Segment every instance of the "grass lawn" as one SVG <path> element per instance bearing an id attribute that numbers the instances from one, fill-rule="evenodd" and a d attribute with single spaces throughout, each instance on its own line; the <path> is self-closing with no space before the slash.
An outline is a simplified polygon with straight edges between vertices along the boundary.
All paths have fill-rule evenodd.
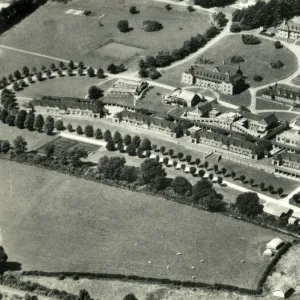
<path id="1" fill-rule="evenodd" d="M 289 110 L 290 108 L 290 106 L 277 102 L 269 100 L 266 100 L 261 98 L 257 98 L 256 101 L 256 109 L 259 110 L 272 110 L 270 109 L 279 110 Z"/>
<path id="2" fill-rule="evenodd" d="M 244 93 L 233 95 L 228 95 L 220 94 L 220 100 L 227 102 L 234 105 L 240 106 L 244 106 L 246 107 L 250 105 L 251 103 L 251 95 L 249 91 L 250 90 L 247 90 L 243 92 Z"/>
<path id="3" fill-rule="evenodd" d="M 210 25 L 209 14 L 202 12 L 189 13 L 183 8 L 174 7 L 170 12 L 164 8 L 165 4 L 146 0 L 139 1 L 135 0 L 114 0 L 110 1 L 102 0 L 79 0 L 66 3 L 49 3 L 43 6 L 9 31 L 0 38 L 0 43 L 17 48 L 77 61 L 82 60 L 87 64 L 105 67 L 112 62 L 130 64 L 137 66 L 133 61 L 140 55 L 156 54 L 160 50 L 178 48 L 190 37 L 199 33 L 203 33 Z M 69 8 L 83 10 L 89 9 L 98 16 L 102 16 L 101 21 L 104 26 L 99 26 L 97 18 L 72 16 L 64 13 Z M 162 23 L 164 28 L 157 32 L 144 32 L 141 27 L 144 20 L 156 20 Z M 118 20 L 128 20 L 133 30 L 127 33 L 121 33 L 117 28 Z M 131 15 L 129 9 L 131 5 L 136 5 L 140 13 Z"/>
<path id="4" fill-rule="evenodd" d="M 27 146 L 28 150 L 36 149 L 37 148 L 57 138 L 57 136 L 56 135 L 50 136 L 43 133 L 39 133 L 36 131 L 29 131 L 26 129 L 19 129 L 16 127 L 11 127 L 6 125 L 1 122 L 0 123 L 0 139 L 3 140 L 8 140 L 13 146 L 13 142 L 17 136 L 21 136 L 26 140 L 28 144 Z"/>
<path id="5" fill-rule="evenodd" d="M 50 59 L 46 58 L 18 52 L 10 50 L 0 48 L 0 59 L 2 63 L 0 65 L 0 74 L 1 78 L 4 76 L 8 77 L 9 74 L 13 74 L 14 71 L 18 70 L 22 73 L 22 69 L 25 65 L 30 68 L 30 70 L 34 67 L 36 67 L 39 71 L 43 65 L 47 66 L 47 67 L 51 65 L 51 63 L 55 63 L 57 66 L 58 62 L 59 61 L 54 61 Z"/>
<path id="6" fill-rule="evenodd" d="M 0 160 L 0 168 L 8 170 L 0 173 L 0 186 L 3 193 L 1 199 L 0 224 L 3 242 L 11 261 L 20 262 L 23 270 L 106 272 L 134 274 L 191 280 L 193 275 L 198 280 L 212 283 L 217 282 L 251 288 L 255 286 L 270 260 L 261 256 L 262 251 L 268 241 L 277 236 L 286 240 L 290 238 L 266 229 L 219 215 L 206 212 L 154 197 L 115 188 L 104 185 L 33 167 Z M 182 256 L 177 256 L 176 252 L 181 252 Z M 204 258 L 204 263 L 199 262 Z M 170 264 L 170 269 L 165 268 Z"/>
<path id="7" fill-rule="evenodd" d="M 276 49 L 273 42 L 261 37 L 261 44 L 257 45 L 246 45 L 242 42 L 241 35 L 231 35 L 224 38 L 204 53 L 203 55 L 209 58 L 214 64 L 205 66 L 212 69 L 216 65 L 221 65 L 224 60 L 226 64 L 230 64 L 236 66 L 238 68 L 239 64 L 231 64 L 230 61 L 230 56 L 237 55 L 244 57 L 245 61 L 240 64 L 242 71 L 243 71 L 245 76 L 249 78 L 251 87 L 255 87 L 267 84 L 287 77 L 296 71 L 298 67 L 296 56 L 291 51 L 286 48 Z M 280 60 L 285 64 L 285 67 L 281 69 L 274 69 L 269 65 L 273 61 L 277 61 Z M 264 79 L 260 82 L 253 81 L 252 78 L 255 74 L 261 75 Z"/>
<path id="8" fill-rule="evenodd" d="M 93 85 L 97 85 L 106 79 L 100 79 L 96 77 L 91 78 L 87 76 L 80 76 L 76 75 L 74 76 L 65 76 L 61 78 L 57 77 L 51 79 L 47 79 L 41 82 L 37 81 L 25 88 L 21 91 L 16 93 L 17 96 L 26 97 L 35 97 L 41 95 L 49 95 L 57 96 L 76 97 L 83 98 L 87 95 L 89 87 Z"/>

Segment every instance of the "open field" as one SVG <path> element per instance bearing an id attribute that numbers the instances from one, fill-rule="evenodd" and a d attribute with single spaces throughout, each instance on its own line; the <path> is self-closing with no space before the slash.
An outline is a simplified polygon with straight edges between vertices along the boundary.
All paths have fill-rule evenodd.
<path id="1" fill-rule="evenodd" d="M 291 51 L 286 48 L 278 49 L 274 47 L 273 42 L 261 37 L 261 44 L 257 45 L 246 45 L 242 43 L 241 35 L 231 35 L 224 38 L 213 46 L 206 52 L 202 54 L 215 63 L 211 65 L 205 65 L 209 68 L 212 68 L 216 65 L 221 65 L 225 60 L 225 64 L 229 64 L 238 67 L 240 64 L 230 64 L 230 57 L 234 55 L 242 56 L 245 60 L 245 62 L 240 63 L 241 68 L 245 75 L 249 78 L 251 87 L 255 87 L 267 84 L 287 77 L 297 70 L 298 65 L 296 57 Z M 281 69 L 274 69 L 270 66 L 270 62 L 281 60 L 285 65 L 285 67 Z M 251 78 L 256 74 L 261 75 L 264 79 L 260 82 L 256 82 Z"/>
<path id="2" fill-rule="evenodd" d="M 82 0 L 67 3 L 49 3 L 43 6 L 19 24 L 3 35 L 0 39 L 0 43 L 9 46 L 76 61 L 82 60 L 87 64 L 105 67 L 110 63 L 123 63 L 127 65 L 131 62 L 135 68 L 137 64 L 132 62 L 140 55 L 156 54 L 159 50 L 178 48 L 190 37 L 199 33 L 203 33 L 210 25 L 208 13 L 202 12 L 189 13 L 183 8 L 174 7 L 171 11 L 167 11 L 164 4 L 155 2 L 131 0 L 125 2 L 121 0 L 92 0 L 87 2 Z M 96 16 L 102 16 L 101 21 L 104 26 L 99 26 L 97 18 L 72 16 L 64 14 L 69 8 L 83 10 L 91 10 Z M 157 32 L 144 32 L 141 28 L 143 21 L 153 19 L 162 23 L 164 28 Z M 121 33 L 117 28 L 118 20 L 128 20 L 133 30 L 127 33 Z M 129 9 L 131 5 L 137 5 L 138 13 L 131 16 Z M 127 45 L 124 49 L 122 44 Z"/>
<path id="3" fill-rule="evenodd" d="M 300 87 L 300 75 L 296 77 L 291 81 L 296 85 L 299 85 Z"/>
<path id="4" fill-rule="evenodd" d="M 217 214 L 209 213 L 154 197 L 131 192 L 45 170 L 1 160 L 0 167 L 8 171 L 0 173 L 0 184 L 3 194 L 1 198 L 0 225 L 2 232 L 3 243 L 11 261 L 21 262 L 23 270 L 106 272 L 133 274 L 191 280 L 191 276 L 196 276 L 196 280 L 225 283 L 246 287 L 254 287 L 270 260 L 261 256 L 261 252 L 266 243 L 276 235 L 288 240 L 286 236 Z M 175 252 L 181 252 L 182 256 L 177 256 Z M 147 264 L 150 259 L 153 264 Z M 204 258 L 204 263 L 199 262 Z M 170 264 L 170 269 L 165 268 Z"/>
<path id="5" fill-rule="evenodd" d="M 272 109 L 277 110 L 288 110 L 292 107 L 275 101 L 262 99 L 263 98 L 257 98 L 256 101 L 256 107 L 254 107 L 258 110 L 268 110 Z"/>
<path id="6" fill-rule="evenodd" d="M 241 93 L 242 94 L 230 95 L 220 94 L 220 100 L 238 106 L 244 106 L 246 107 L 250 105 L 251 101 L 251 95 L 249 91 L 250 90 L 247 90 Z"/>
<path id="7" fill-rule="evenodd" d="M 43 65 L 47 66 L 47 67 L 51 65 L 51 63 L 55 63 L 57 65 L 58 61 L 54 61 L 50 59 L 46 58 L 18 52 L 6 49 L 0 48 L 0 58 L 1 62 L 10 62 L 8 63 L 1 63 L 0 66 L 0 75 L 1 79 L 4 76 L 8 77 L 9 74 L 13 74 L 14 71 L 19 70 L 21 73 L 22 71 L 23 66 L 27 65 L 30 69 L 30 70 L 34 67 L 36 67 L 39 71 Z M 1 36 L 0 39 L 1 41 Z"/>
<path id="8" fill-rule="evenodd" d="M 99 146 L 82 142 L 77 141 L 69 139 L 67 139 L 59 137 L 59 138 L 49 143 L 48 144 L 50 144 L 54 145 L 55 149 L 54 151 L 54 155 L 56 155 L 62 151 L 63 150 L 70 150 L 75 148 L 75 147 L 86 150 L 89 153 L 93 152 L 99 149 Z M 46 144 L 36 150 L 41 153 L 45 153 L 45 150 Z"/>
<path id="9" fill-rule="evenodd" d="M 17 136 L 21 136 L 26 140 L 28 144 L 27 146 L 28 150 L 32 150 L 42 146 L 43 145 L 57 138 L 57 136 L 55 135 L 50 136 L 43 133 L 39 133 L 36 131 L 29 131 L 26 129 L 21 130 L 16 127 L 11 127 L 6 125 L 1 122 L 0 123 L 0 139 L 3 140 L 8 140 L 11 144 L 12 145 L 14 140 Z"/>
<path id="10" fill-rule="evenodd" d="M 76 75 L 74 76 L 65 76 L 61 78 L 57 77 L 45 80 L 41 82 L 37 81 L 24 88 L 23 90 L 16 93 L 17 96 L 24 97 L 35 97 L 41 95 L 48 95 L 59 96 L 84 98 L 88 94 L 88 90 L 90 86 L 94 85 L 98 85 L 100 82 L 106 79 L 100 79 L 96 77 L 91 78 L 87 76 L 80 76 Z"/>

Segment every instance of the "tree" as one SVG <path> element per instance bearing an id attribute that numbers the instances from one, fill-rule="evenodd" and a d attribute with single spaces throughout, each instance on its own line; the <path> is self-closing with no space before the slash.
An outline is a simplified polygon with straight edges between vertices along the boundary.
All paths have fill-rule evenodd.
<path id="1" fill-rule="evenodd" d="M 283 192 L 283 188 L 279 187 L 277 190 L 278 195 L 281 196 Z"/>
<path id="2" fill-rule="evenodd" d="M 56 69 L 56 67 L 54 63 L 51 63 L 50 65 L 50 69 L 53 71 L 57 70 Z"/>
<path id="3" fill-rule="evenodd" d="M 97 128 L 99 129 L 96 129 L 95 134 L 95 138 L 98 139 L 103 139 L 103 135 L 101 129 Z"/>
<path id="4" fill-rule="evenodd" d="M 125 145 L 128 146 L 131 142 L 131 136 L 127 134 L 127 135 L 124 136 L 124 140 L 123 140 Z"/>
<path id="5" fill-rule="evenodd" d="M 210 164 L 206 161 L 205 160 L 204 165 L 205 169 L 207 170 L 209 165 Z"/>
<path id="6" fill-rule="evenodd" d="M 268 186 L 268 191 L 272 194 L 274 190 L 274 187 L 271 185 Z"/>
<path id="7" fill-rule="evenodd" d="M 9 141 L 5 140 L 6 141 L 2 141 L 1 146 L 1 152 L 7 153 L 8 152 L 10 148 L 10 144 Z"/>
<path id="8" fill-rule="evenodd" d="M 222 167 L 221 170 L 222 174 L 225 176 L 227 171 L 225 167 Z"/>
<path id="9" fill-rule="evenodd" d="M 185 155 L 181 152 L 178 152 L 178 156 L 177 154 L 179 160 L 182 160 L 184 156 Z"/>
<path id="10" fill-rule="evenodd" d="M 84 68 L 84 64 L 81 60 L 78 65 L 79 68 L 82 69 Z"/>
<path id="11" fill-rule="evenodd" d="M 100 98 L 101 96 L 102 98 L 103 92 L 100 88 L 99 88 L 95 86 L 91 86 L 89 89 L 88 94 L 89 99 L 93 99 L 95 100 Z"/>
<path id="12" fill-rule="evenodd" d="M 27 86 L 24 80 L 22 78 L 19 82 L 19 86 L 23 88 Z"/>
<path id="13" fill-rule="evenodd" d="M 220 185 L 222 185 L 223 181 L 223 178 L 219 176 L 217 180 L 217 183 Z"/>
<path id="14" fill-rule="evenodd" d="M 21 77 L 21 74 L 19 70 L 17 70 L 14 72 L 14 76 L 17 80 L 21 79 L 22 75 Z"/>
<path id="15" fill-rule="evenodd" d="M 195 161 L 196 166 L 199 166 L 201 162 L 202 161 L 198 158 L 196 158 Z"/>
<path id="16" fill-rule="evenodd" d="M 257 215 L 262 213 L 263 211 L 263 205 L 260 204 L 258 195 L 255 193 L 251 192 L 247 192 L 242 194 L 241 194 L 236 198 L 236 202 L 235 204 L 238 209 L 241 213 L 251 217 L 255 217 Z"/>
<path id="17" fill-rule="evenodd" d="M 212 181 L 214 177 L 215 176 L 211 173 L 210 172 L 209 177 L 210 181 Z"/>
<path id="18" fill-rule="evenodd" d="M 177 176 L 179 177 L 175 177 L 171 184 L 171 186 L 176 193 L 183 196 L 184 195 L 189 191 L 193 190 L 192 189 L 192 185 L 185 177 Z"/>
<path id="19" fill-rule="evenodd" d="M 5 265 L 7 261 L 8 257 L 6 253 L 5 252 L 4 248 L 1 245 L 0 248 L 0 274 L 4 273 L 5 267 Z M 132 300 L 134 300 L 133 298 Z M 2 297 L 2 294 L 1 295 Z"/>
<path id="20" fill-rule="evenodd" d="M 255 180 L 251 178 L 249 181 L 251 187 L 252 187 L 255 181 L 253 181 Z"/>
<path id="21" fill-rule="evenodd" d="M 104 72 L 104 70 L 102 68 L 98 68 L 97 71 L 97 77 L 100 78 L 104 78 L 105 77 Z"/>
<path id="22" fill-rule="evenodd" d="M 152 150 L 156 151 L 157 149 L 157 144 L 152 144 Z"/>
<path id="23" fill-rule="evenodd" d="M 36 74 L 37 70 L 37 68 L 36 67 L 32 67 L 32 73 L 35 74 Z"/>
<path id="24" fill-rule="evenodd" d="M 88 156 L 88 155 L 87 151 L 81 148 L 76 147 L 74 148 L 69 149 L 67 153 L 68 159 L 73 167 L 80 167 L 82 163 L 81 160 L 83 158 L 87 158 Z"/>
<path id="25" fill-rule="evenodd" d="M 71 60 L 68 65 L 69 69 L 72 69 L 70 70 L 74 69 L 75 66 L 73 61 Z"/>
<path id="26" fill-rule="evenodd" d="M 129 10 L 131 14 L 135 14 L 138 13 L 136 6 L 131 6 Z"/>
<path id="27" fill-rule="evenodd" d="M 166 10 L 171 10 L 172 8 L 173 7 L 169 4 L 166 4 L 165 6 Z"/>
<path id="28" fill-rule="evenodd" d="M 121 152 L 125 151 L 124 150 L 124 145 L 122 140 L 120 140 L 117 144 L 117 150 Z"/>
<path id="29" fill-rule="evenodd" d="M 58 119 L 55 123 L 55 128 L 59 131 L 61 131 L 65 129 L 63 122 L 61 119 Z"/>
<path id="30" fill-rule="evenodd" d="M 142 141 L 140 147 L 141 145 L 142 150 L 146 151 L 147 150 L 151 150 L 151 143 L 149 139 L 148 138 L 144 138 Z"/>
<path id="31" fill-rule="evenodd" d="M 5 109 L 1 109 L 0 116 L 0 121 L 1 119 L 2 123 L 6 123 L 6 119 L 8 115 L 8 111 Z"/>
<path id="32" fill-rule="evenodd" d="M 161 30 L 163 27 L 163 25 L 159 22 L 155 20 L 144 20 L 142 26 L 142 30 L 146 31 L 147 32 L 152 32 Z"/>
<path id="33" fill-rule="evenodd" d="M 206 179 L 201 179 L 193 186 L 192 191 L 191 201 L 196 204 L 200 203 L 203 198 L 211 195 L 215 193 L 214 189 L 213 188 L 213 184 L 209 181 Z"/>
<path id="34" fill-rule="evenodd" d="M 236 172 L 232 171 L 231 173 L 231 177 L 234 178 L 235 178 L 236 174 Z"/>
<path id="35" fill-rule="evenodd" d="M 120 176 L 120 180 L 123 180 L 129 182 L 134 182 L 138 179 L 139 169 L 135 167 L 131 166 L 124 165 L 121 171 Z"/>
<path id="36" fill-rule="evenodd" d="M 73 74 L 73 69 L 69 68 L 67 70 L 67 74 L 70 76 L 74 75 Z"/>
<path id="37" fill-rule="evenodd" d="M 15 124 L 15 115 L 11 114 L 9 114 L 6 119 L 6 124 L 9 126 L 14 126 Z"/>
<path id="38" fill-rule="evenodd" d="M 149 75 L 149 73 L 146 68 L 140 68 L 138 73 L 141 78 L 147 78 Z"/>
<path id="39" fill-rule="evenodd" d="M 211 27 L 207 29 L 205 35 L 208 39 L 211 39 L 214 38 L 217 34 L 218 36 L 219 30 L 216 26 L 211 26 Z"/>
<path id="40" fill-rule="evenodd" d="M 145 159 L 141 165 L 141 174 L 140 178 L 142 184 L 147 184 L 154 185 L 157 181 L 160 178 L 164 178 L 166 177 L 166 173 L 161 164 L 155 160 L 153 159 Z"/>
<path id="41" fill-rule="evenodd" d="M 213 167 L 215 172 L 216 174 L 218 171 L 218 165 L 216 164 L 215 163 Z"/>
<path id="42" fill-rule="evenodd" d="M 184 171 L 186 167 L 186 165 L 185 164 L 181 164 L 181 169 Z"/>
<path id="43" fill-rule="evenodd" d="M 122 136 L 119 131 L 117 131 L 114 133 L 113 140 L 116 144 L 120 142 L 121 140 L 122 142 Z"/>
<path id="44" fill-rule="evenodd" d="M 34 113 L 31 110 L 26 116 L 25 122 L 24 123 L 24 127 L 31 131 L 34 129 L 35 117 Z"/>
<path id="45" fill-rule="evenodd" d="M 30 71 L 28 67 L 26 66 L 24 66 L 22 71 L 23 71 L 24 76 L 27 77 L 30 75 Z"/>
<path id="46" fill-rule="evenodd" d="M 169 158 L 168 157 L 164 157 L 163 159 L 163 163 L 164 165 L 168 166 Z"/>
<path id="47" fill-rule="evenodd" d="M 14 81 L 13 75 L 11 74 L 9 74 L 8 79 L 11 83 L 12 82 Z"/>
<path id="48" fill-rule="evenodd" d="M 59 66 L 62 70 L 64 68 L 64 64 L 61 60 L 59 63 Z"/>
<path id="49" fill-rule="evenodd" d="M 14 147 L 15 151 L 17 154 L 24 153 L 27 149 L 27 143 L 25 139 L 23 137 L 19 136 L 12 142 L 14 143 Z"/>
<path id="50" fill-rule="evenodd" d="M 139 158 L 142 158 L 143 156 L 143 152 L 144 152 L 142 148 L 140 147 L 138 147 L 136 153 Z"/>
<path id="51" fill-rule="evenodd" d="M 79 68 L 78 71 L 78 75 L 81 76 L 83 75 L 83 69 Z"/>
<path id="52" fill-rule="evenodd" d="M 38 114 L 35 120 L 35 124 L 34 125 L 35 129 L 39 132 L 41 132 L 44 125 L 44 117 L 40 114 Z"/>
<path id="53" fill-rule="evenodd" d="M 73 128 L 72 124 L 68 124 L 67 126 L 67 130 L 70 132 L 73 132 Z"/>
<path id="54" fill-rule="evenodd" d="M 135 135 L 132 139 L 132 142 L 135 146 L 137 148 L 140 146 L 141 142 L 141 140 L 139 136 Z"/>
<path id="55" fill-rule="evenodd" d="M 44 130 L 47 135 L 51 135 L 53 132 L 55 127 L 54 126 L 54 122 L 48 121 L 46 120 L 45 124 L 44 125 Z"/>
<path id="56" fill-rule="evenodd" d="M 95 75 L 95 73 L 94 68 L 90 67 L 89 67 L 87 71 L 88 76 L 90 77 L 94 77 Z"/>
<path id="57" fill-rule="evenodd" d="M 36 77 L 38 81 L 42 81 L 43 77 L 41 72 L 37 72 L 36 75 Z"/>
<path id="58" fill-rule="evenodd" d="M 112 136 L 110 131 L 107 129 L 104 133 L 104 140 L 107 142 L 112 140 Z"/>
<path id="59" fill-rule="evenodd" d="M 129 31 L 129 22 L 126 20 L 120 20 L 117 25 L 117 28 L 121 31 L 119 32 L 124 32 L 124 33 Z"/>
<path id="60" fill-rule="evenodd" d="M 131 293 L 132 294 L 128 294 L 122 299 L 125 300 L 138 300 L 136 296 L 135 295 Z"/>
<path id="61" fill-rule="evenodd" d="M 135 156 L 136 154 L 136 148 L 135 144 L 131 143 L 127 146 L 126 151 L 127 152 L 129 156 Z"/>
<path id="62" fill-rule="evenodd" d="M 158 79 L 161 75 L 159 71 L 156 69 L 154 68 L 150 70 L 149 75 L 150 79 L 153 80 Z"/>
<path id="63" fill-rule="evenodd" d="M 4 75 L 2 78 L 2 83 L 4 86 L 5 88 L 8 84 L 8 81 L 6 77 Z"/>
<path id="64" fill-rule="evenodd" d="M 242 176 L 241 174 L 240 179 L 242 183 L 245 181 L 246 177 L 243 175 Z"/>
<path id="65" fill-rule="evenodd" d="M 19 91 L 20 90 L 20 86 L 19 86 L 18 82 L 14 82 L 13 85 L 13 90 L 15 91 Z"/>
<path id="66" fill-rule="evenodd" d="M 29 74 L 27 77 L 29 83 L 33 83 L 33 80 L 31 75 Z"/>
<path id="67" fill-rule="evenodd" d="M 203 178 L 205 174 L 205 172 L 202 168 L 201 171 L 200 169 L 198 173 L 201 178 Z"/>
<path id="68" fill-rule="evenodd" d="M 86 126 L 85 127 L 84 132 L 87 137 L 93 137 L 94 135 L 94 131 L 93 126 L 89 125 L 88 125 Z"/>
<path id="69" fill-rule="evenodd" d="M 263 191 L 265 188 L 265 183 L 263 182 L 261 183 L 260 184 L 260 189 Z"/>
<path id="70" fill-rule="evenodd" d="M 82 128 L 79 124 L 76 129 L 76 133 L 79 135 L 82 135 L 83 133 L 83 132 Z"/>
<path id="71" fill-rule="evenodd" d="M 196 173 L 196 169 L 193 165 L 191 168 L 190 166 L 190 174 L 193 175 Z"/>
<path id="72" fill-rule="evenodd" d="M 106 145 L 106 149 L 109 151 L 115 151 L 116 149 L 115 144 L 113 140 L 109 140 L 111 141 L 108 141 Z"/>
<path id="73" fill-rule="evenodd" d="M 165 146 L 161 146 L 160 148 L 160 152 L 163 154 L 164 154 L 166 149 Z"/>
<path id="74" fill-rule="evenodd" d="M 55 145 L 51 143 L 48 143 L 45 147 L 45 153 L 48 158 L 53 156 L 55 152 Z"/>
<path id="75" fill-rule="evenodd" d="M 23 129 L 24 128 L 24 124 L 26 119 L 27 113 L 25 110 L 20 110 L 17 114 L 15 120 L 15 127 L 16 125 L 19 129 Z"/>
<path id="76" fill-rule="evenodd" d="M 193 6 L 189 5 L 188 7 L 187 5 L 187 10 L 190 12 L 194 12 L 195 10 L 195 8 Z"/>
<path id="77" fill-rule="evenodd" d="M 59 77 L 62 77 L 63 75 L 62 70 L 60 69 L 56 71 L 58 72 L 57 73 Z"/>
<path id="78" fill-rule="evenodd" d="M 169 149 L 168 152 L 170 157 L 172 158 L 174 154 L 174 150 L 173 149 Z"/>
<path id="79" fill-rule="evenodd" d="M 293 200 L 297 203 L 299 203 L 300 201 L 300 195 L 298 194 L 294 194 L 292 197 Z"/>

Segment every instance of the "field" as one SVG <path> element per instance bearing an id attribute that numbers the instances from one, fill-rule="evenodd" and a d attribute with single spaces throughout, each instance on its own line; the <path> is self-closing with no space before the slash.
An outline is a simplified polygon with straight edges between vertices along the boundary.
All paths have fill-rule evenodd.
<path id="1" fill-rule="evenodd" d="M 99 149 L 99 146 L 82 142 L 77 141 L 63 138 L 59 137 L 59 138 L 54 140 L 49 143 L 50 144 L 54 145 L 55 149 L 54 155 L 56 155 L 62 151 L 63 150 L 70 150 L 75 148 L 76 147 L 86 150 L 89 153 L 94 152 Z M 44 145 L 38 149 L 36 150 L 41 153 L 45 153 L 45 149 L 46 145 Z"/>
<path id="2" fill-rule="evenodd" d="M 220 94 L 220 100 L 237 106 L 244 106 L 246 107 L 250 105 L 251 101 L 251 95 L 249 91 L 250 90 L 247 90 L 243 92 L 244 93 L 233 95 L 228 95 Z"/>
<path id="3" fill-rule="evenodd" d="M 290 108 L 290 106 L 283 104 L 280 103 L 275 101 L 262 99 L 263 98 L 257 98 L 256 101 L 256 109 L 259 110 L 272 110 L 270 109 L 277 110 L 289 110 Z"/>
<path id="4" fill-rule="evenodd" d="M 192 14 L 181 8 L 174 7 L 171 11 L 167 11 L 164 4 L 151 1 L 151 5 L 147 0 L 140 1 L 134 0 L 123 1 L 119 0 L 92 0 L 87 2 L 82 0 L 65 3 L 48 3 L 39 9 L 12 29 L 1 36 L 0 43 L 9 46 L 53 56 L 69 60 L 79 61 L 81 60 L 96 67 L 100 65 L 105 68 L 110 62 L 136 65 L 133 61 L 137 52 L 143 55 L 155 54 L 160 50 L 178 48 L 190 37 L 199 33 L 203 33 L 210 25 L 209 16 L 206 12 L 196 12 Z M 99 26 L 99 19 L 95 18 L 66 15 L 65 11 L 69 9 L 90 10 L 97 16 L 102 16 L 101 22 L 104 26 Z M 157 32 L 144 32 L 141 28 L 143 21 L 151 19 L 161 22 L 164 28 Z M 128 20 L 133 30 L 127 33 L 121 33 L 117 28 L 118 20 Z M 139 13 L 131 15 L 128 8 L 132 5 L 137 5 Z M 122 44 L 128 45 L 123 49 Z"/>
<path id="5" fill-rule="evenodd" d="M 253 87 L 264 85 L 287 77 L 297 70 L 298 65 L 296 57 L 291 51 L 286 48 L 279 49 L 275 49 L 273 42 L 260 37 L 262 43 L 258 45 L 244 45 L 241 39 L 241 35 L 231 35 L 224 38 L 213 46 L 206 52 L 202 54 L 215 63 L 211 65 L 206 65 L 210 68 L 212 68 L 216 65 L 221 65 L 225 60 L 225 64 L 229 64 L 239 67 L 239 64 L 231 64 L 230 61 L 230 56 L 237 55 L 244 57 L 245 61 L 240 64 L 241 68 L 245 76 L 247 76 L 250 81 L 250 85 Z M 270 67 L 270 62 L 280 60 L 285 64 L 284 68 L 276 70 Z M 261 75 L 264 79 L 263 81 L 259 82 L 252 81 L 252 77 L 256 74 Z"/>
<path id="6" fill-rule="evenodd" d="M 296 85 L 300 85 L 300 76 L 299 75 L 293 79 L 292 82 Z"/>
<path id="7" fill-rule="evenodd" d="M 0 186 L 3 193 L 1 199 L 0 224 L 3 242 L 11 261 L 20 262 L 23 270 L 106 272 L 133 274 L 191 280 L 192 276 L 196 276 L 196 280 L 226 283 L 250 288 L 256 285 L 269 260 L 261 256 L 261 252 L 266 243 L 275 236 L 274 232 L 216 214 L 209 213 L 154 197 L 115 188 L 24 165 L 1 161 L 0 167 L 8 171 L 0 173 Z M 182 256 L 177 256 L 176 252 L 181 252 Z M 276 233 L 285 240 L 288 238 Z M 170 269 L 165 268 L 170 264 Z"/>

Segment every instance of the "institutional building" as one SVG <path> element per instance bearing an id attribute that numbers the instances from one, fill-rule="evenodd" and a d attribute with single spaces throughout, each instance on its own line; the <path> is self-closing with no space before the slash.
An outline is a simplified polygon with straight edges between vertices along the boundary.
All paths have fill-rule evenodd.
<path id="1" fill-rule="evenodd" d="M 168 104 L 182 106 L 186 107 L 191 107 L 196 105 L 200 102 L 205 100 L 205 98 L 201 97 L 197 94 L 191 91 L 184 89 L 180 88 L 178 88 L 173 91 L 169 93 L 164 94 L 162 97 L 165 103 Z"/>
<path id="2" fill-rule="evenodd" d="M 43 96 L 39 99 L 35 99 L 30 102 L 29 106 L 28 111 L 33 108 L 37 114 L 59 116 L 70 115 L 70 116 L 93 119 L 96 118 L 100 118 L 100 111 L 96 104 L 89 99 L 67 98 L 61 97 Z"/>
<path id="3" fill-rule="evenodd" d="M 228 66 L 224 65 L 216 67 L 213 71 L 200 66 L 196 65 L 189 68 L 189 69 L 182 73 L 182 78 L 181 82 L 185 84 L 192 85 L 197 85 L 219 91 L 221 93 L 228 95 L 232 95 L 240 93 L 245 89 L 245 78 L 240 68 L 238 69 Z"/>
<path id="4" fill-rule="evenodd" d="M 278 173 L 288 175 L 296 178 L 300 178 L 300 155 L 286 152 L 282 152 L 284 153 L 275 154 L 272 159 L 272 163 L 275 167 L 275 173 Z"/>
<path id="5" fill-rule="evenodd" d="M 281 38 L 288 39 L 299 39 L 300 37 L 300 24 L 293 21 L 290 21 L 284 20 L 278 28 L 278 31 L 277 36 Z"/>

